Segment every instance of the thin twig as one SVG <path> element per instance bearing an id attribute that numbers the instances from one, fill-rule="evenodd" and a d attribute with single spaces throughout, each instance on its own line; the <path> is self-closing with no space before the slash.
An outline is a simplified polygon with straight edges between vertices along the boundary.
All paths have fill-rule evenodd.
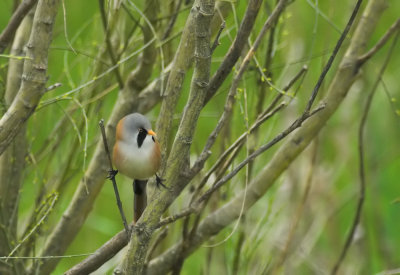
<path id="1" fill-rule="evenodd" d="M 381 49 L 394 33 L 399 27 L 400 29 L 400 18 L 395 21 L 387 31 L 375 45 L 366 53 L 360 57 L 359 56 L 358 62 L 359 60 L 359 66 L 360 66 L 372 57 L 375 53 Z"/>
<path id="2" fill-rule="evenodd" d="M 58 258 L 56 259 L 71 258 L 81 257 L 90 256 L 94 254 L 92 253 L 84 253 L 82 254 L 64 255 L 45 256 L 10 256 L 12 257 L 4 256 L 0 256 L 0 259 L 16 259 L 14 260 L 23 259 L 36 260 L 49 259 L 53 259 Z"/>
<path id="3" fill-rule="evenodd" d="M 237 33 L 236 37 L 224 59 L 219 67 L 212 77 L 209 84 L 208 88 L 207 95 L 204 105 L 209 101 L 219 88 L 232 70 L 235 63 L 236 63 L 240 56 L 253 27 L 257 16 L 259 11 L 262 0 L 250 0 L 247 6 L 245 14 Z"/>
<path id="4" fill-rule="evenodd" d="M 220 26 L 220 28 L 216 37 L 211 48 L 211 55 L 217 47 L 219 45 L 220 45 L 219 39 L 221 34 L 222 34 L 223 29 L 226 27 L 226 23 L 227 22 L 223 21 Z"/>
<path id="5" fill-rule="evenodd" d="M 8 258 L 12 256 L 25 241 L 34 233 L 35 233 L 38 228 L 42 225 L 44 221 L 48 216 L 54 207 L 54 205 L 58 198 L 58 194 L 53 194 L 47 199 L 52 199 L 48 208 L 45 212 L 41 218 L 36 224 L 30 231 L 13 249 L 9 254 L 6 259 L 6 263 L 8 259 Z"/>
<path id="6" fill-rule="evenodd" d="M 249 133 L 245 132 L 227 149 L 224 152 L 210 169 L 204 177 L 196 189 L 195 194 L 204 186 L 208 179 L 211 175 L 220 165 L 227 157 L 234 150 L 242 145 L 245 139 L 248 134 Z M 250 127 L 249 132 L 250 134 L 255 130 L 267 120 L 269 119 L 277 113 L 283 108 L 287 105 L 283 103 L 270 112 L 261 117 Z M 200 156 L 198 161 L 201 161 Z M 196 167 L 196 163 L 195 165 L 192 167 Z"/>
<path id="7" fill-rule="evenodd" d="M 282 103 L 277 107 L 275 107 L 282 95 L 279 93 L 267 109 L 260 114 L 254 124 L 250 127 L 249 132 L 250 133 L 257 129 L 260 125 L 273 116 L 287 105 Z M 191 170 L 191 174 L 196 174 L 203 167 L 204 163 L 207 159 L 211 153 L 210 149 L 215 139 L 217 134 L 217 130 L 220 126 L 219 127 L 219 123 L 221 123 L 222 117 L 221 118 L 213 132 L 211 133 L 203 150 L 199 157 L 196 161 Z M 207 173 L 199 185 L 196 191 L 202 188 L 212 174 L 226 158 L 234 149 L 242 145 L 247 133 L 243 133 L 220 157 L 210 170 Z M 300 77 L 306 72 L 308 68 L 305 65 L 288 83 L 284 88 L 285 91 L 289 90 Z"/>
<path id="8" fill-rule="evenodd" d="M 162 37 L 162 41 L 169 37 L 170 34 L 176 22 L 177 16 L 178 18 L 180 8 L 182 4 L 183 0 L 179 0 L 179 1 L 175 8 L 175 11 L 170 18 L 167 28 Z"/>
<path id="9" fill-rule="evenodd" d="M 109 30 L 108 26 L 107 21 L 104 4 L 104 0 L 99 0 L 99 5 L 102 22 L 103 27 L 105 35 L 105 39 L 107 50 L 108 52 L 113 65 L 117 65 L 119 63 L 118 62 L 114 54 L 112 45 L 110 39 L 109 34 Z M 120 89 L 123 89 L 124 85 L 124 80 L 123 82 L 122 77 L 119 71 L 119 68 L 117 67 L 114 72 Z"/>
<path id="10" fill-rule="evenodd" d="M 181 218 L 187 217 L 189 215 L 195 212 L 201 212 L 204 208 L 204 206 L 210 197 L 212 193 L 234 176 L 248 163 L 266 150 L 270 148 L 300 126 L 306 120 L 313 115 L 321 110 L 326 106 L 322 105 L 314 110 L 306 117 L 302 116 L 291 125 L 284 131 L 279 134 L 272 140 L 268 143 L 262 146 L 251 154 L 228 174 L 217 182 L 198 199 L 194 201 L 195 196 L 193 196 L 189 207 L 179 213 L 164 219 L 158 224 L 157 228 L 169 223 L 171 223 Z M 246 137 L 247 133 L 245 133 L 226 151 L 231 150 L 237 148 L 234 144 L 239 144 L 242 136 Z M 250 131 L 256 129 L 256 125 L 254 125 L 248 130 Z M 283 108 L 281 107 L 285 105 L 281 105 L 276 108 L 275 114 L 279 108 Z M 202 181 L 203 186 L 206 183 Z M 259 120 L 258 122 L 260 125 L 261 123 Z M 270 116 L 273 114 L 267 114 Z M 200 190 L 199 186 L 197 189 Z"/>
<path id="11" fill-rule="evenodd" d="M 311 112 L 311 113 L 301 116 L 296 120 L 287 128 L 266 144 L 265 144 L 251 154 L 244 160 L 239 164 L 228 174 L 216 183 L 201 196 L 196 202 L 199 203 L 205 201 L 214 191 L 218 189 L 229 180 L 233 177 L 246 165 L 253 160 L 259 155 L 267 150 L 280 141 L 296 129 L 300 127 L 305 121 L 316 113 L 325 108 L 325 105 L 321 105 Z"/>
<path id="12" fill-rule="evenodd" d="M 160 220 L 160 221 L 156 227 L 157 228 L 159 228 L 165 225 L 172 223 L 193 213 L 196 212 L 196 208 L 189 206 L 189 207 L 179 213 L 165 218 Z"/>
<path id="13" fill-rule="evenodd" d="M 389 50 L 388 54 L 369 95 L 368 96 L 362 117 L 358 133 L 358 141 L 359 163 L 360 188 L 360 192 L 355 215 L 351 228 L 346 240 L 345 244 L 339 257 L 332 270 L 331 274 L 333 275 L 337 274 L 338 270 L 348 251 L 351 245 L 357 227 L 360 221 L 365 195 L 366 181 L 365 174 L 364 151 L 364 130 L 372 100 L 378 86 L 380 82 L 382 76 L 390 60 L 398 38 L 400 34 L 400 32 L 398 32 Z"/>
<path id="14" fill-rule="evenodd" d="M 307 72 L 308 68 L 307 66 L 303 66 L 301 70 L 295 75 L 283 89 L 283 91 L 287 92 L 294 84 L 297 80 Z M 277 93 L 276 97 L 273 99 L 269 106 L 261 115 L 261 116 L 265 114 L 265 113 L 269 113 L 276 105 L 283 96 L 285 94 L 279 93 Z"/>
<path id="15" fill-rule="evenodd" d="M 124 227 L 128 238 L 129 240 L 130 232 L 128 225 L 123 209 L 119 194 L 118 189 L 116 182 L 115 177 L 118 171 L 113 169 L 113 167 L 108 145 L 105 131 L 104 126 L 104 119 L 101 119 L 99 123 L 99 127 L 100 127 L 103 140 L 104 147 L 109 161 L 109 168 L 110 166 L 109 174 L 107 178 L 111 180 L 113 184 L 115 194 L 120 214 L 123 221 Z"/>
<path id="16" fill-rule="evenodd" d="M 309 112 L 317 96 L 319 90 L 321 86 L 324 79 L 332 65 L 335 58 L 352 25 L 359 10 L 362 0 L 357 0 L 357 2 L 348 22 L 338 41 L 337 42 L 333 51 L 318 80 L 314 88 L 311 96 L 307 104 L 305 111 L 305 113 Z"/>
<path id="17" fill-rule="evenodd" d="M 63 85 L 61 84 L 63 83 L 56 83 L 52 85 L 50 85 L 50 86 L 46 88 L 46 92 L 51 91 Z"/>
<path id="18" fill-rule="evenodd" d="M 76 56 L 77 54 L 77 53 L 71 43 L 68 36 L 67 25 L 67 16 L 66 11 L 65 4 L 64 0 L 60 1 L 62 2 L 63 15 L 64 35 L 67 43 L 70 49 L 70 51 L 71 49 Z"/>

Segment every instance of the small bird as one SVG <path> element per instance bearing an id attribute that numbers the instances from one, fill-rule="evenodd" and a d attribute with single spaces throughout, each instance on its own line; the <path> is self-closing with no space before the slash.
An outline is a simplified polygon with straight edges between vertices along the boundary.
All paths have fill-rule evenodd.
<path id="1" fill-rule="evenodd" d="M 132 113 L 122 118 L 118 123 L 116 129 L 116 141 L 113 150 L 113 162 L 119 172 L 133 179 L 134 201 L 134 223 L 138 220 L 143 212 L 147 204 L 147 200 L 146 187 L 148 179 L 156 174 L 156 179 L 157 185 L 165 187 L 161 180 L 156 173 L 160 167 L 161 161 L 161 155 L 160 146 L 156 138 L 156 133 L 152 131 L 150 121 L 144 116 L 138 113 Z"/>

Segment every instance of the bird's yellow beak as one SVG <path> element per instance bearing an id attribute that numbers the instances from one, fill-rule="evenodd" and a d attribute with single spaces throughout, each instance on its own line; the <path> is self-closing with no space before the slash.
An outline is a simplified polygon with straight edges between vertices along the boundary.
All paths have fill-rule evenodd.
<path id="1" fill-rule="evenodd" d="M 154 131 L 150 130 L 148 130 L 147 133 L 149 135 L 156 137 L 156 133 Z"/>

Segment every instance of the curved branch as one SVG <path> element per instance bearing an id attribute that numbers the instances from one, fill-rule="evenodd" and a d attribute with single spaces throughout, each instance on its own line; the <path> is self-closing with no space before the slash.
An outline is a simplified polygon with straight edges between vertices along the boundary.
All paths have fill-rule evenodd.
<path id="1" fill-rule="evenodd" d="M 0 54 L 4 52 L 5 48 L 7 47 L 14 35 L 16 31 L 23 19 L 35 4 L 36 4 L 37 0 L 24 0 L 18 7 L 12 16 L 7 26 L 6 27 L 0 35 Z"/>

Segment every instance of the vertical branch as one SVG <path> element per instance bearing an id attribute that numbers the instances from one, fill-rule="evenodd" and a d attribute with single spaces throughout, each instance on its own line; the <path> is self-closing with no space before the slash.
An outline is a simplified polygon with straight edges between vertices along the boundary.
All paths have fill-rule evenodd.
<path id="1" fill-rule="evenodd" d="M 4 244 L 0 246 L 0 255 L 6 255 L 11 251 L 4 251 L 8 246 L 4 245 L 10 241 L 16 244 L 17 236 L 18 206 L 20 190 L 22 182 L 22 175 L 25 164 L 26 149 L 25 126 L 23 126 L 20 133 L 16 136 L 12 143 L 0 157 L 0 226 L 3 226 L 8 235 L 4 237 L 4 232 L 0 230 L 0 243 Z M 23 61 L 16 59 L 10 59 L 7 77 L 7 82 L 6 91 L 4 97 L 5 108 L 11 105 L 20 87 L 21 79 L 23 68 Z M 34 11 L 31 11 L 24 19 L 17 31 L 12 47 L 11 54 L 17 56 L 25 56 L 24 47 L 28 41 L 32 26 Z M 0 273 L 9 273 L 5 271 L 2 271 L 0 266 Z"/>
<path id="2" fill-rule="evenodd" d="M 191 84 L 191 90 L 173 146 L 167 163 L 166 184 L 171 187 L 170 192 L 155 192 L 154 198 L 150 202 L 137 224 L 126 254 L 122 263 L 122 271 L 127 274 L 142 274 L 150 238 L 160 217 L 165 210 L 173 201 L 182 188 L 180 184 L 181 180 L 181 173 L 189 158 L 189 150 L 196 126 L 203 104 L 206 94 L 209 78 L 211 61 L 210 48 L 210 31 L 209 26 L 213 15 L 214 1 L 210 1 L 202 0 L 198 6 L 194 5 L 195 19 L 195 33 L 196 37 L 195 50 L 195 66 Z"/>
<path id="3" fill-rule="evenodd" d="M 45 91 L 45 84 L 47 81 L 47 68 L 48 50 L 51 42 L 53 26 L 57 12 L 59 0 L 46 1 L 42 0 L 38 4 L 33 23 L 32 32 L 27 47 L 27 55 L 28 59 L 25 60 L 21 86 L 17 95 L 10 107 L 0 120 L 0 156 L 18 133 L 26 121 L 31 115 L 35 109 Z"/>
<path id="4" fill-rule="evenodd" d="M 129 237 L 130 231 L 127 222 L 123 209 L 121 200 L 120 199 L 119 193 L 117 185 L 115 178 L 115 176 L 117 173 L 117 171 L 113 169 L 112 161 L 111 160 L 111 153 L 110 155 L 108 144 L 104 127 L 104 121 L 102 118 L 99 123 L 99 124 L 101 131 L 105 151 L 108 158 L 110 170 L 109 169 L 109 174 L 108 178 L 112 181 L 114 191 L 116 198 L 117 204 L 123 223 L 128 239 Z"/>
<path id="5" fill-rule="evenodd" d="M 181 41 L 176 52 L 172 65 L 171 71 L 168 78 L 166 89 L 163 95 L 164 97 L 161 107 L 160 113 L 158 117 L 156 129 L 157 135 L 158 135 L 162 152 L 163 165 L 164 167 L 166 161 L 168 148 L 169 138 L 171 131 L 173 117 L 178 100 L 182 91 L 182 86 L 186 73 L 192 62 L 192 57 L 194 49 L 194 34 L 195 13 L 193 7 L 186 22 L 181 39 Z M 198 0 L 195 0 L 194 6 L 198 4 Z"/>

